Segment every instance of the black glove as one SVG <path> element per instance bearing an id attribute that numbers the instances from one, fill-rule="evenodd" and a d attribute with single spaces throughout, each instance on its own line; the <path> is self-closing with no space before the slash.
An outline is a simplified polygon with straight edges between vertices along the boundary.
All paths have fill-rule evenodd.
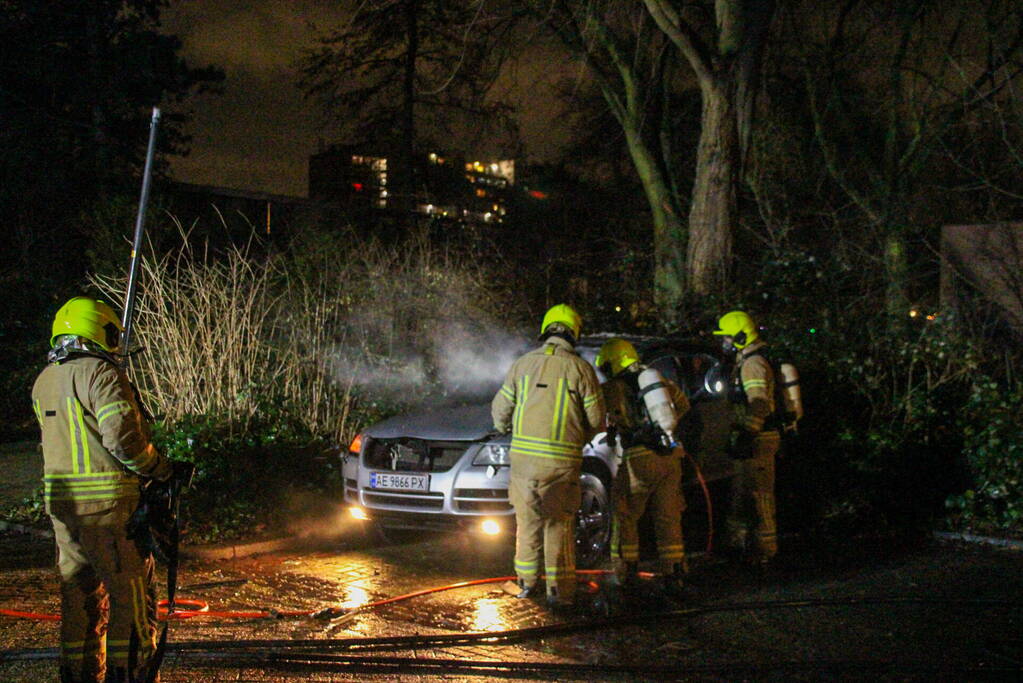
<path id="1" fill-rule="evenodd" d="M 734 459 L 741 460 L 751 459 L 753 456 L 753 446 L 754 434 L 743 429 L 730 432 L 727 454 Z"/>

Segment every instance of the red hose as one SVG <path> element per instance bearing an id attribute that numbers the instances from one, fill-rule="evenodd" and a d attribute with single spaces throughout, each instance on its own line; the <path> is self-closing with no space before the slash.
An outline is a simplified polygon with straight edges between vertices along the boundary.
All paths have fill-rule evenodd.
<path id="1" fill-rule="evenodd" d="M 38 620 L 58 621 L 62 618 L 58 615 L 41 614 L 35 613 L 18 611 L 16 610 L 0 609 L 0 615 L 18 618 Z"/>
<path id="2" fill-rule="evenodd" d="M 713 549 L 714 526 L 712 501 L 708 486 L 695 459 L 690 459 L 694 467 L 699 482 L 703 491 L 706 503 L 707 511 L 707 538 L 706 553 L 711 556 Z"/>
<path id="3" fill-rule="evenodd" d="M 354 613 L 424 595 L 477 585 L 517 580 L 515 576 L 504 576 L 459 582 L 447 585 L 413 592 L 394 597 L 379 600 L 347 610 L 336 608 L 290 611 L 267 610 L 251 611 L 212 611 L 204 600 L 175 599 L 175 612 L 168 614 L 169 600 L 158 601 L 158 619 L 223 618 L 257 619 L 310 616 L 335 611 L 340 615 L 354 615 Z M 59 621 L 61 616 L 0 609 L 0 616 L 39 620 Z M 590 593 L 600 589 L 595 582 L 585 577 L 604 575 L 614 573 L 610 570 L 595 569 L 591 570 L 577 570 L 577 575 L 583 577 Z M 639 572 L 640 578 L 652 578 L 655 574 L 647 572 Z M 196 609 L 178 610 L 177 606 L 188 606 Z"/>

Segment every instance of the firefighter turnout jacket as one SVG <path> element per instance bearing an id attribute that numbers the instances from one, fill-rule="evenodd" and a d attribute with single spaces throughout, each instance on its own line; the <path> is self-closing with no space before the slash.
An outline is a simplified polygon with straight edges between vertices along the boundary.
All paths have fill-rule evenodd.
<path id="1" fill-rule="evenodd" d="M 601 389 L 593 367 L 579 356 L 568 342 L 558 337 L 550 337 L 542 346 L 520 357 L 509 370 L 502 386 L 492 401 L 492 413 L 495 429 L 503 433 L 512 432 L 510 455 L 531 459 L 553 469 L 577 469 L 581 463 L 583 445 L 602 429 L 604 412 Z"/>
<path id="2" fill-rule="evenodd" d="M 32 390 L 33 407 L 41 427 L 44 468 L 44 500 L 53 525 L 58 553 L 57 567 L 61 578 L 62 610 L 61 637 L 61 681 L 103 681 L 109 666 L 114 677 L 141 676 L 156 648 L 156 602 L 153 557 L 144 557 L 127 536 L 126 525 L 139 500 L 140 477 L 169 478 L 172 472 L 170 464 L 150 443 L 148 429 L 125 373 L 110 360 L 86 353 L 73 353 L 64 361 L 49 364 L 39 375 Z"/>
<path id="3" fill-rule="evenodd" d="M 503 385 L 492 400 L 492 415 L 495 429 L 503 433 L 511 430 L 509 499 L 515 510 L 517 528 L 516 539 L 515 568 L 520 585 L 531 589 L 539 578 L 541 553 L 549 603 L 561 605 L 572 601 L 576 586 L 574 540 L 574 515 L 580 503 L 580 477 L 583 445 L 602 429 L 604 413 L 603 397 L 594 369 L 576 353 L 570 343 L 559 337 L 549 337 L 541 347 L 523 355 L 510 367 Z"/>
<path id="4" fill-rule="evenodd" d="M 775 411 L 775 377 L 769 361 L 764 355 L 767 344 L 762 341 L 757 341 L 738 352 L 734 371 L 736 388 L 741 396 L 736 402 L 736 426 L 756 436 L 773 439 L 778 437 L 777 429 L 773 422 Z"/>
<path id="5" fill-rule="evenodd" d="M 41 426 L 44 461 L 44 499 L 47 512 L 54 514 L 92 514 L 111 509 L 120 501 L 137 502 L 139 495 L 139 475 L 166 480 L 171 474 L 170 462 L 161 456 L 149 441 L 149 432 L 125 374 L 111 362 L 92 355 L 73 354 L 66 362 L 48 365 L 36 380 L 32 393 L 34 410 Z"/>

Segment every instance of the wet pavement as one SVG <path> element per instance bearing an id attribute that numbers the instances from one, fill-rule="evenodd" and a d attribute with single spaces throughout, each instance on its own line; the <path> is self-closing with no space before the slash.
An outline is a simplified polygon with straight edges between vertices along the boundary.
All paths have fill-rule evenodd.
<path id="1" fill-rule="evenodd" d="M 816 543 L 790 538 L 777 565 L 764 574 L 726 563 L 704 553 L 693 554 L 688 598 L 679 604 L 656 594 L 609 602 L 600 576 L 592 576 L 591 613 L 568 617 L 552 614 L 538 601 L 516 599 L 502 592 L 497 582 L 461 587 L 367 608 L 368 604 L 430 588 L 508 575 L 512 557 L 511 544 L 467 535 L 418 535 L 404 542 L 382 544 L 350 529 L 346 533 L 257 556 L 228 559 L 187 558 L 180 569 L 178 598 L 206 603 L 212 612 L 224 614 L 171 621 L 169 641 L 173 644 L 162 669 L 162 681 L 225 681 L 478 680 L 495 677 L 514 680 L 1023 680 L 1023 553 L 980 546 L 894 539 L 865 539 Z M 0 535 L 0 607 L 55 615 L 59 609 L 51 540 L 3 531 Z M 56 622 L 0 617 L 0 681 L 41 681 L 55 678 Z M 497 642 L 459 634 L 504 634 Z M 237 618 L 237 613 L 268 613 L 266 618 Z"/>

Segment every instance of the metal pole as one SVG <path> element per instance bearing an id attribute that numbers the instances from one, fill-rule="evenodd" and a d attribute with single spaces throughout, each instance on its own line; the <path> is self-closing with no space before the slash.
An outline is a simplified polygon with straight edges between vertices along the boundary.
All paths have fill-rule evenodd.
<path id="1" fill-rule="evenodd" d="M 153 107 L 152 115 L 141 193 L 135 227 L 128 282 L 122 321 L 122 326 L 124 330 L 122 342 L 122 350 L 125 355 L 125 364 L 127 364 L 132 330 L 132 317 L 136 293 L 139 263 L 144 233 L 145 214 L 150 192 L 152 164 L 155 150 L 155 143 L 160 114 L 159 108 Z"/>

